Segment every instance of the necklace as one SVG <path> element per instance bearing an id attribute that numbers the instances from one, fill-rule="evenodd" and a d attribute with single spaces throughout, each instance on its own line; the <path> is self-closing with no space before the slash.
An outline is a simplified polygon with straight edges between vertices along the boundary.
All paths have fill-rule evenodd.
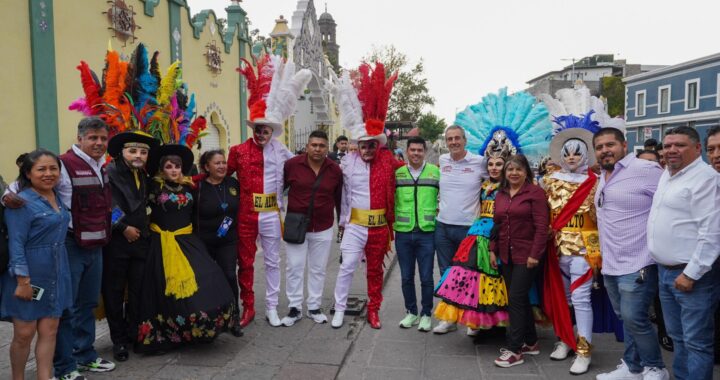
<path id="1" fill-rule="evenodd" d="M 170 191 L 175 193 L 179 192 L 183 190 L 183 186 L 180 184 L 179 184 L 174 187 L 171 186 L 167 183 L 169 182 L 164 182 L 163 185 L 166 189 Z"/>
<path id="2" fill-rule="evenodd" d="M 227 193 L 224 186 L 225 181 L 223 180 L 224 181 L 217 185 L 213 185 L 214 190 L 215 188 L 215 193 L 218 198 L 218 200 L 220 203 L 219 207 L 224 211 L 225 213 L 228 207 L 227 198 Z M 220 195 L 220 194 L 222 191 L 222 199 Z"/>

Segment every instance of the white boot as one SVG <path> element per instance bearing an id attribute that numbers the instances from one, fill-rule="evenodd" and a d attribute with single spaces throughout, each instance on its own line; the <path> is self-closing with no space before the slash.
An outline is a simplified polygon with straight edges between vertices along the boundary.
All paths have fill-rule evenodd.
<path id="1" fill-rule="evenodd" d="M 568 356 L 569 352 L 571 351 L 570 346 L 561 341 L 559 341 L 555 343 L 554 349 L 550 356 L 551 361 L 552 360 L 557 360 L 555 361 L 565 360 Z"/>
<path id="2" fill-rule="evenodd" d="M 344 319 L 344 311 L 338 311 L 336 310 L 334 314 L 333 318 L 331 322 L 331 326 L 336 329 L 342 327 Z"/>
<path id="3" fill-rule="evenodd" d="M 586 356 L 576 355 L 572 365 L 569 372 L 573 375 L 578 375 L 586 373 L 591 362 L 591 356 Z"/>
<path id="4" fill-rule="evenodd" d="M 271 326 L 276 327 L 280 326 L 281 325 L 281 321 L 279 317 L 276 309 L 271 309 L 266 310 L 266 319 Z"/>

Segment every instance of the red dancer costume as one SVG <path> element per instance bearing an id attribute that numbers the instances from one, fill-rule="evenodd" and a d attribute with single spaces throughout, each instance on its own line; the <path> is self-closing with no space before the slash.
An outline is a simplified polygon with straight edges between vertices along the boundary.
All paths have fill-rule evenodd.
<path id="1" fill-rule="evenodd" d="M 293 113 L 298 97 L 311 78 L 311 71 L 303 69 L 296 72 L 293 62 L 284 63 L 282 57 L 265 55 L 257 60 L 257 76 L 249 62 L 243 60 L 247 66 L 237 70 L 245 76 L 250 94 L 248 105 L 250 109 L 250 119 L 247 124 L 255 129 L 253 138 L 231 148 L 228 157 L 228 176 L 236 172 L 240 185 L 238 220 L 237 226 L 239 235 L 238 252 L 238 280 L 243 308 L 241 325 L 246 326 L 255 316 L 253 284 L 254 272 L 253 266 L 259 237 L 263 249 L 266 279 L 266 316 L 271 325 L 279 327 L 280 321 L 276 311 L 280 284 L 280 259 L 281 223 L 279 211 L 282 207 L 283 177 L 284 162 L 292 156 L 291 152 L 276 139 L 282 132 L 285 120 Z"/>
<path id="2" fill-rule="evenodd" d="M 397 76 L 393 75 L 386 82 L 384 65 L 377 63 L 374 70 L 367 64 L 361 65 L 358 71 L 357 89 L 353 87 L 352 80 L 346 71 L 339 81 L 336 77 L 333 90 L 341 110 L 343 127 L 351 132 L 355 141 L 359 141 L 361 151 L 346 155 L 341 162 L 344 180 L 339 224 L 344 231 L 341 247 L 343 260 L 338 274 L 335 291 L 335 315 L 331 324 L 335 328 L 342 326 L 347 299 L 354 272 L 362 257 L 366 256 L 367 270 L 367 286 L 369 299 L 367 317 L 372 328 L 381 328 L 378 313 L 382 301 L 383 259 L 389 248 L 392 224 L 394 220 L 394 201 L 395 185 L 394 172 L 400 165 L 385 146 L 384 122 L 393 83 Z M 376 150 L 372 148 L 364 148 L 373 144 Z"/>

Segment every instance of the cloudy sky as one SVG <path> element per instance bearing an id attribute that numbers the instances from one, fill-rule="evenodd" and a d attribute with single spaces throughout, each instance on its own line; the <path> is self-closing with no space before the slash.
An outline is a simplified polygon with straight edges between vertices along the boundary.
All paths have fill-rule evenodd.
<path id="1" fill-rule="evenodd" d="M 673 64 L 720 52 L 720 20 L 720 1 L 714 0 L 522 0 L 446 0 L 440 1 L 418 0 L 315 0 L 318 16 L 326 6 L 338 25 L 337 41 L 340 46 L 340 64 L 345 67 L 357 66 L 362 58 L 375 46 L 393 44 L 413 60 L 424 59 L 430 89 L 437 102 L 432 110 L 449 121 L 454 120 L 455 113 L 469 104 L 477 102 L 487 93 L 506 86 L 512 91 L 524 89 L 527 80 L 570 64 L 569 59 L 576 59 L 595 54 L 615 54 L 617 59 L 625 59 L 630 63 L 653 64 Z M 297 6 L 297 0 L 246 0 L 240 5 L 246 10 L 254 28 L 267 36 L 280 14 L 290 19 Z M 230 0 L 188 0 L 192 13 L 209 8 L 214 9 L 219 17 L 227 17 L 224 8 L 230 4 Z"/>

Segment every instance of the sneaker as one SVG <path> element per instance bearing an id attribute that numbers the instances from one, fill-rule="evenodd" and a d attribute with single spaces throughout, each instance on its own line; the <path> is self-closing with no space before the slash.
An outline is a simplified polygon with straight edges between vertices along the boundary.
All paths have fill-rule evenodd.
<path id="1" fill-rule="evenodd" d="M 554 346 L 553 352 L 551 354 L 549 359 L 557 361 L 565 360 L 568 356 L 571 350 L 570 346 L 565 343 L 561 341 L 557 341 Z"/>
<path id="2" fill-rule="evenodd" d="M 80 371 L 99 372 L 107 372 L 111 371 L 115 369 L 115 364 L 107 360 L 98 357 L 93 361 L 88 363 L 82 364 L 78 364 L 78 368 Z"/>
<path id="3" fill-rule="evenodd" d="M 521 348 L 521 354 L 526 355 L 539 355 L 540 351 L 539 342 L 536 342 L 534 345 L 530 346 L 526 345 L 528 344 L 524 344 Z"/>
<path id="4" fill-rule="evenodd" d="M 432 320 L 430 316 L 421 316 L 420 321 L 418 326 L 418 330 L 423 332 L 427 332 L 431 331 L 432 327 Z"/>
<path id="5" fill-rule="evenodd" d="M 73 372 L 64 375 L 59 378 L 59 380 L 86 380 L 86 378 L 77 371 L 71 371 Z"/>
<path id="6" fill-rule="evenodd" d="M 482 330 L 478 329 L 473 329 L 469 327 L 468 326 L 466 333 L 467 336 L 473 337 L 477 336 L 480 332 Z"/>
<path id="7" fill-rule="evenodd" d="M 307 316 L 311 319 L 316 323 L 321 324 L 327 323 L 328 321 L 327 316 L 323 313 L 321 309 L 316 309 L 314 310 L 308 310 Z"/>
<path id="8" fill-rule="evenodd" d="M 666 368 L 650 367 L 645 367 L 645 371 L 641 374 L 643 375 L 643 380 L 669 380 L 670 378 L 669 372 Z"/>
<path id="9" fill-rule="evenodd" d="M 344 311 L 335 311 L 331 324 L 331 328 L 332 327 L 336 329 L 342 327 L 343 323 L 344 315 Z"/>
<path id="10" fill-rule="evenodd" d="M 643 380 L 643 373 L 634 373 L 630 372 L 629 368 L 621 358 L 621 362 L 614 371 L 607 373 L 603 373 L 596 376 L 596 380 Z"/>
<path id="11" fill-rule="evenodd" d="M 583 374 L 587 372 L 591 361 L 591 357 L 589 356 L 576 355 L 573 361 L 573 363 L 569 371 L 573 375 L 579 375 Z"/>
<path id="12" fill-rule="evenodd" d="M 294 324 L 302 318 L 302 314 L 300 310 L 299 309 L 295 307 L 291 307 L 289 312 L 288 315 L 281 320 L 281 324 L 287 327 L 293 326 Z"/>
<path id="13" fill-rule="evenodd" d="M 266 319 L 271 326 L 276 327 L 280 326 L 281 325 L 281 321 L 280 320 L 276 309 L 271 309 L 273 310 L 266 310 Z"/>
<path id="14" fill-rule="evenodd" d="M 457 326 L 455 323 L 451 323 L 446 321 L 441 321 L 436 327 L 431 330 L 435 334 L 445 334 L 449 332 L 455 331 L 457 330 Z"/>
<path id="15" fill-rule="evenodd" d="M 418 324 L 419 323 L 419 319 L 417 315 L 411 313 L 407 313 L 405 317 L 400 321 L 399 326 L 399 327 L 404 328 L 406 329 Z"/>
<path id="16" fill-rule="evenodd" d="M 503 368 L 507 368 L 524 363 L 523 354 L 516 354 L 509 350 L 503 348 L 500 349 L 501 355 L 494 361 L 495 365 Z"/>

